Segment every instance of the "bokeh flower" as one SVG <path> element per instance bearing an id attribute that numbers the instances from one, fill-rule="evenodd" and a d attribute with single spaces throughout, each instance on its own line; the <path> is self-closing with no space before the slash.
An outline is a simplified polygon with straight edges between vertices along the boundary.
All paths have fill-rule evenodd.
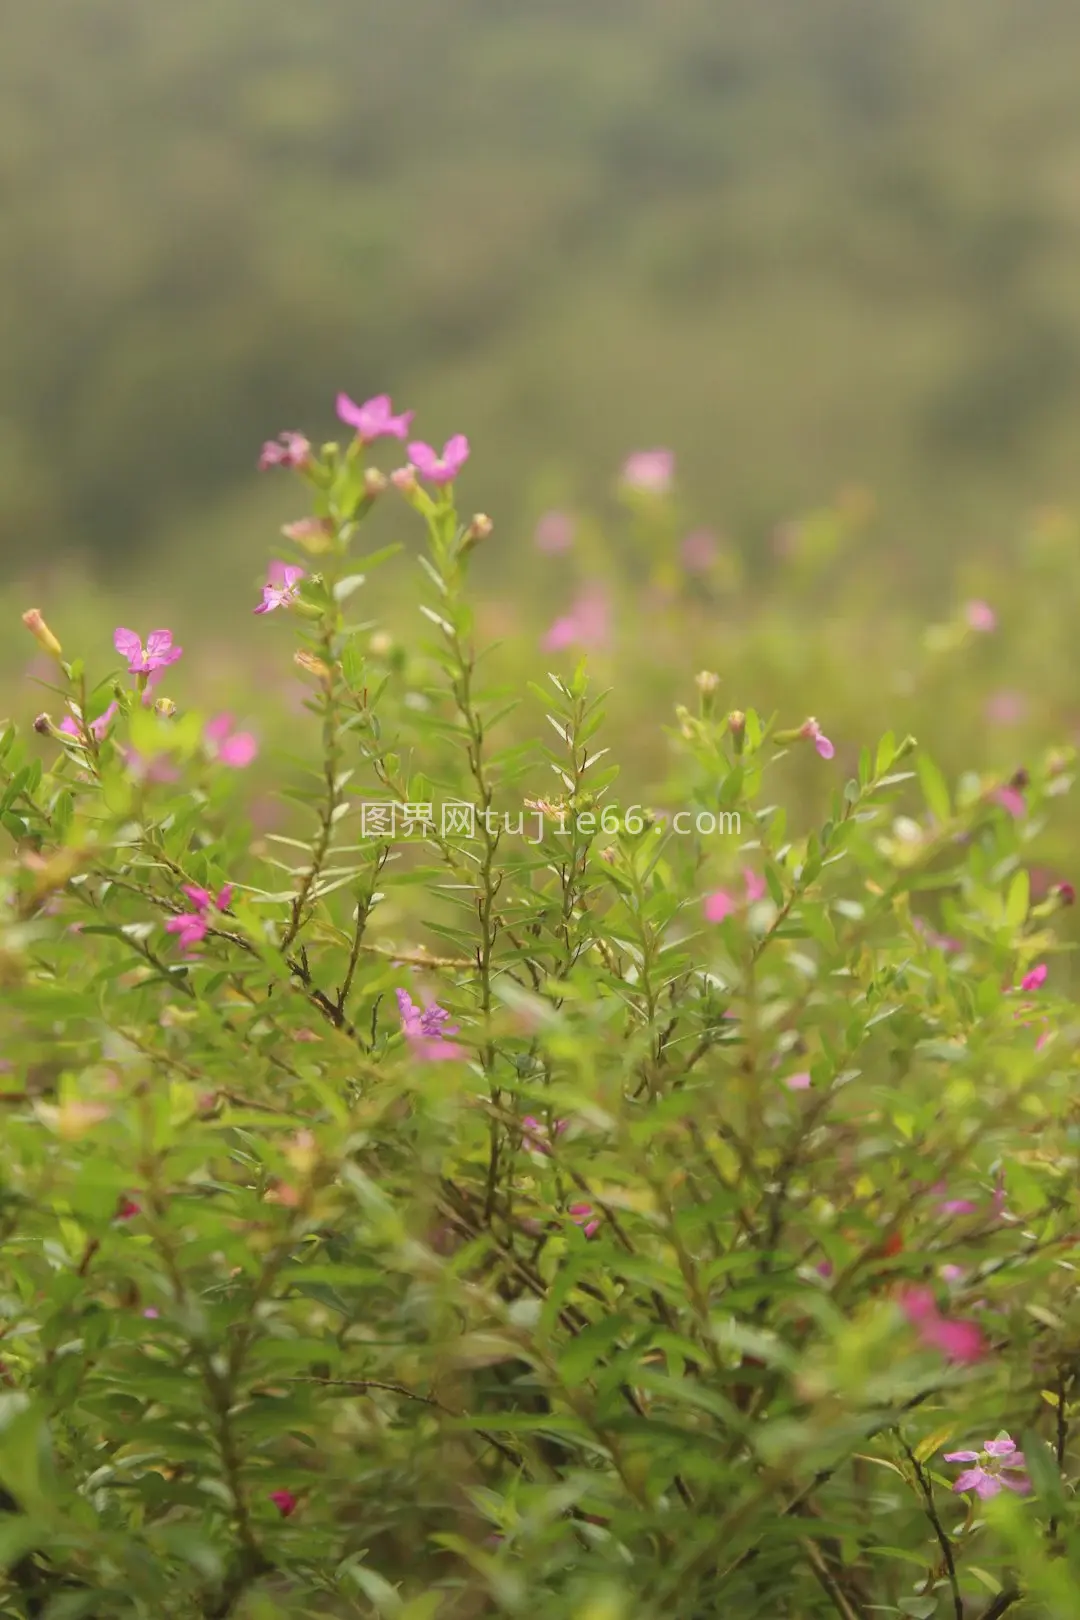
<path id="1" fill-rule="evenodd" d="M 916 1329 L 919 1338 L 924 1347 L 939 1350 L 946 1360 L 962 1364 L 971 1364 L 983 1360 L 988 1352 L 984 1337 L 977 1324 L 969 1321 L 949 1319 L 939 1312 L 932 1290 L 924 1287 L 913 1287 L 904 1291 L 899 1298 L 900 1306 L 910 1324 Z"/>
<path id="2" fill-rule="evenodd" d="M 214 759 L 231 768 L 240 769 L 250 765 L 257 756 L 258 744 L 253 733 L 245 731 L 233 731 L 233 716 L 226 712 L 211 719 L 204 728 L 203 739 Z"/>
<path id="3" fill-rule="evenodd" d="M 277 466 L 283 466 L 294 469 L 302 469 L 309 464 L 311 457 L 311 445 L 305 436 L 297 432 L 286 431 L 278 435 L 277 440 L 271 440 L 264 443 L 259 457 L 258 466 L 261 472 Z"/>
<path id="4" fill-rule="evenodd" d="M 89 724 L 87 729 L 94 740 L 99 743 L 103 741 L 118 711 L 118 704 L 113 700 L 102 714 Z M 57 728 L 59 732 L 81 742 L 84 735 L 84 727 L 71 715 L 66 715 Z"/>
<path id="5" fill-rule="evenodd" d="M 415 1004 L 405 990 L 399 988 L 396 992 L 402 1030 L 414 1055 L 423 1061 L 434 1061 L 454 1059 L 465 1055 L 463 1048 L 446 1038 L 457 1033 L 459 1026 L 449 1024 L 449 1013 L 435 1002 L 423 1010 Z"/>
<path id="6" fill-rule="evenodd" d="M 991 633 L 997 628 L 997 617 L 991 606 L 983 600 L 976 599 L 966 603 L 964 609 L 964 616 L 969 627 L 979 633 Z"/>
<path id="7" fill-rule="evenodd" d="M 575 645 L 594 650 L 604 647 L 608 643 L 610 624 L 610 608 L 606 592 L 600 586 L 589 586 L 580 593 L 569 614 L 556 619 L 545 636 L 542 643 L 544 651 L 560 651 Z"/>
<path id="8" fill-rule="evenodd" d="M 537 522 L 534 532 L 534 541 L 538 550 L 547 554 L 558 554 L 566 551 L 572 546 L 574 535 L 574 523 L 570 515 L 562 511 L 552 510 L 542 515 Z"/>
<path id="9" fill-rule="evenodd" d="M 423 478 L 437 485 L 453 483 L 468 459 L 470 452 L 469 440 L 463 434 L 453 435 L 445 444 L 441 455 L 430 445 L 422 441 L 414 441 L 408 445 L 409 462 Z"/>
<path id="10" fill-rule="evenodd" d="M 359 406 L 345 392 L 337 394 L 336 407 L 337 415 L 342 422 L 353 428 L 357 439 L 366 444 L 383 437 L 392 437 L 405 441 L 415 412 L 410 410 L 395 416 L 392 411 L 390 395 L 375 396 Z"/>
<path id="11" fill-rule="evenodd" d="M 625 461 L 622 470 L 622 482 L 629 488 L 659 496 L 667 494 L 672 486 L 676 458 L 671 450 L 657 449 L 634 452 Z"/>

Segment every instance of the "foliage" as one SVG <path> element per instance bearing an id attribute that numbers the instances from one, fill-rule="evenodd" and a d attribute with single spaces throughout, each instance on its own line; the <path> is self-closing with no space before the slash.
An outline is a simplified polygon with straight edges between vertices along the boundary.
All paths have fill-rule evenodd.
<path id="1" fill-rule="evenodd" d="M 422 522 L 423 649 L 392 653 L 354 609 L 373 570 L 402 562 L 362 547 L 363 522 L 386 487 L 358 440 L 293 457 L 311 502 L 292 573 L 272 573 L 259 630 L 279 642 L 291 624 L 319 758 L 276 763 L 303 833 L 252 838 L 237 733 L 178 702 L 184 668 L 165 638 L 117 631 L 128 671 L 90 669 L 33 610 L 25 618 L 55 674 L 41 745 L 5 726 L 0 744 L 0 819 L 11 846 L 0 874 L 3 1092 L 0 1468 L 5 1613 L 14 1617 L 533 1616 L 579 1620 L 718 1616 L 1074 1616 L 1080 1570 L 1073 1415 L 1077 1401 L 1075 1020 L 1059 992 L 1055 916 L 1074 898 L 1067 884 L 1033 896 L 1029 847 L 1073 784 L 1073 755 L 1050 751 L 1019 777 L 947 776 L 911 736 L 884 735 L 851 772 L 812 718 L 726 710 L 709 670 L 673 713 L 670 775 L 654 805 L 622 795 L 586 664 L 505 688 L 489 677 L 467 579 L 492 525 L 457 515 L 453 486 L 393 480 Z M 814 820 L 793 785 L 813 777 L 828 805 Z M 959 1500 L 957 1450 L 981 1457 Z M 632 491 L 645 537 L 660 510 Z M 1024 1455 L 1005 1490 L 1010 1435 Z"/>

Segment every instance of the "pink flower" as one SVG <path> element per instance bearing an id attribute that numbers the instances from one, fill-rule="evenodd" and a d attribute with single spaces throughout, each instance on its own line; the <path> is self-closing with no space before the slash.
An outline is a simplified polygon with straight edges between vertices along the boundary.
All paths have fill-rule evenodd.
<path id="1" fill-rule="evenodd" d="M 534 533 L 534 542 L 540 551 L 549 554 L 563 553 L 572 546 L 574 535 L 574 523 L 570 515 L 564 512 L 554 510 L 543 514 L 537 523 Z"/>
<path id="2" fill-rule="evenodd" d="M 987 1352 L 986 1344 L 981 1331 L 975 1323 L 948 1319 L 939 1313 L 932 1290 L 922 1287 L 912 1287 L 900 1295 L 899 1303 L 907 1319 L 916 1329 L 923 1345 L 940 1351 L 947 1360 L 963 1364 L 970 1364 L 983 1360 Z"/>
<path id="3" fill-rule="evenodd" d="M 991 796 L 993 801 L 1005 809 L 1016 819 L 1022 819 L 1026 812 L 1026 804 L 1022 792 L 1011 786 L 1007 786 L 995 789 Z"/>
<path id="4" fill-rule="evenodd" d="M 98 744 L 103 740 L 118 710 L 118 703 L 113 701 L 101 715 L 89 724 L 89 733 Z M 78 721 L 69 714 L 59 723 L 58 730 L 65 735 L 81 741 L 83 737 L 83 731 Z"/>
<path id="5" fill-rule="evenodd" d="M 965 1272 L 963 1268 L 954 1264 L 946 1264 L 940 1267 L 939 1274 L 944 1281 L 952 1286 L 964 1280 Z"/>
<path id="6" fill-rule="evenodd" d="M 1030 970 L 1021 981 L 1021 990 L 1027 992 L 1034 991 L 1040 988 L 1046 981 L 1048 970 L 1044 963 L 1040 963 Z"/>
<path id="7" fill-rule="evenodd" d="M 680 547 L 680 555 L 684 568 L 691 573 L 702 573 L 707 571 L 716 560 L 718 549 L 716 537 L 710 530 L 699 529 L 686 536 Z"/>
<path id="8" fill-rule="evenodd" d="M 704 911 L 706 920 L 711 923 L 720 923 L 739 909 L 738 904 L 726 890 L 718 890 L 706 896 L 704 903 Z"/>
<path id="9" fill-rule="evenodd" d="M 752 868 L 744 867 L 743 872 L 747 904 L 755 904 L 767 895 L 767 884 L 764 878 L 755 873 Z"/>
<path id="10" fill-rule="evenodd" d="M 997 625 L 997 618 L 995 612 L 987 602 L 980 600 L 974 600 L 965 604 L 964 613 L 967 622 L 970 628 L 979 633 L 988 633 L 994 631 Z"/>
<path id="11" fill-rule="evenodd" d="M 587 1202 L 579 1202 L 569 1206 L 568 1212 L 574 1224 L 581 1227 L 586 1238 L 591 1238 L 600 1227 L 600 1220 L 596 1215 L 591 1204 Z"/>
<path id="12" fill-rule="evenodd" d="M 258 464 L 259 470 L 264 471 L 276 466 L 283 466 L 295 469 L 302 469 L 310 463 L 311 444 L 302 434 L 294 432 L 282 432 L 276 440 L 268 441 L 263 445 Z"/>
<path id="13" fill-rule="evenodd" d="M 305 577 L 305 569 L 277 561 L 270 564 L 267 583 L 262 588 L 263 600 L 252 611 L 257 614 L 266 614 L 278 608 L 291 606 L 299 597 L 299 581 Z"/>
<path id="14" fill-rule="evenodd" d="M 1021 723 L 1027 714 L 1027 700 L 1017 691 L 1003 690 L 991 695 L 987 702 L 985 712 L 987 721 L 996 725 L 1013 725 Z"/>
<path id="15" fill-rule="evenodd" d="M 168 918 L 164 925 L 166 931 L 175 934 L 182 949 L 189 954 L 205 937 L 211 924 L 211 912 L 225 913 L 230 905 L 233 891 L 232 885 L 226 884 L 215 898 L 205 888 L 195 885 L 183 885 L 182 890 L 193 907 L 191 913 L 184 913 Z"/>
<path id="16" fill-rule="evenodd" d="M 207 723 L 203 735 L 204 741 L 208 746 L 213 757 L 225 765 L 237 769 L 250 765 L 259 752 L 256 737 L 250 732 L 232 730 L 232 716 L 227 713 L 222 713 Z"/>
<path id="17" fill-rule="evenodd" d="M 159 1311 L 153 1307 L 148 1307 L 142 1311 L 143 1317 L 147 1319 L 158 1319 L 160 1315 Z"/>
<path id="18" fill-rule="evenodd" d="M 1027 1494 L 1032 1487 L 1026 1472 L 1026 1460 L 1007 1433 L 994 1440 L 985 1442 L 982 1452 L 967 1450 L 944 1454 L 944 1461 L 974 1464 L 958 1477 L 953 1487 L 954 1494 L 973 1491 L 983 1500 L 994 1497 L 1005 1487 L 1019 1494 Z"/>
<path id="19" fill-rule="evenodd" d="M 182 655 L 183 648 L 173 646 L 171 630 L 164 629 L 151 631 L 144 647 L 137 634 L 129 629 L 118 627 L 114 633 L 114 646 L 118 653 L 128 659 L 129 674 L 146 675 L 175 663 Z"/>
<path id="20" fill-rule="evenodd" d="M 552 1135 L 557 1136 L 563 1133 L 568 1127 L 568 1120 L 555 1120 L 553 1130 L 533 1116 L 525 1116 L 522 1121 L 523 1131 L 523 1142 L 528 1151 L 541 1155 L 550 1155 L 551 1149 L 550 1142 Z"/>
<path id="21" fill-rule="evenodd" d="M 459 1026 L 447 1024 L 450 1014 L 435 1002 L 422 1010 L 412 1001 L 406 990 L 398 988 L 395 992 L 401 1020 L 402 1030 L 414 1055 L 423 1061 L 449 1060 L 465 1056 L 465 1050 L 460 1046 L 445 1038 L 457 1033 Z"/>
<path id="22" fill-rule="evenodd" d="M 408 445 L 408 455 L 410 464 L 415 467 L 421 476 L 438 485 L 453 483 L 470 455 L 469 441 L 463 434 L 453 435 L 445 444 L 441 456 L 427 443 L 418 440 Z"/>
<path id="23" fill-rule="evenodd" d="M 813 741 L 817 752 L 824 759 L 828 760 L 834 757 L 835 749 L 833 743 L 822 733 L 818 720 L 811 718 L 806 721 L 801 729 L 800 735 L 804 738 Z"/>
<path id="24" fill-rule="evenodd" d="M 664 449 L 655 449 L 632 453 L 622 467 L 622 480 L 627 487 L 659 496 L 669 493 L 673 479 L 675 462 L 674 452 Z"/>
<path id="25" fill-rule="evenodd" d="M 359 406 L 344 392 L 338 394 L 336 402 L 337 415 L 342 422 L 354 429 L 357 438 L 363 443 L 370 443 L 382 437 L 394 437 L 400 440 L 405 440 L 414 415 L 414 411 L 407 411 L 397 416 L 393 416 L 390 395 L 377 395 Z"/>
<path id="26" fill-rule="evenodd" d="M 290 1491 L 282 1489 L 269 1493 L 269 1499 L 277 1509 L 283 1518 L 288 1518 L 294 1513 L 298 1505 L 298 1498 Z"/>
<path id="27" fill-rule="evenodd" d="M 809 1072 L 803 1071 L 789 1075 L 783 1082 L 792 1091 L 810 1089 L 812 1082 L 812 1078 Z"/>
<path id="28" fill-rule="evenodd" d="M 141 1212 L 141 1206 L 129 1197 L 125 1197 L 121 1200 L 114 1218 L 120 1220 L 128 1220 L 133 1218 Z"/>
<path id="29" fill-rule="evenodd" d="M 569 614 L 556 620 L 547 633 L 542 644 L 545 651 L 559 651 L 575 645 L 598 650 L 606 644 L 609 634 L 609 606 L 606 594 L 600 587 L 588 587 L 581 592 Z"/>
<path id="30" fill-rule="evenodd" d="M 169 783 L 177 781 L 180 773 L 172 763 L 168 752 L 161 752 L 151 756 L 144 755 L 134 748 L 121 748 L 120 752 L 128 773 L 138 781 L 149 783 Z"/>

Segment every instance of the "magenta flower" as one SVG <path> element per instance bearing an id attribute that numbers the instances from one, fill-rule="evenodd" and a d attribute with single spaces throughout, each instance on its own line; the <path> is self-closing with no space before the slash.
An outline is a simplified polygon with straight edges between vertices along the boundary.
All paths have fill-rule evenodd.
<path id="1" fill-rule="evenodd" d="M 1034 991 L 1040 988 L 1045 983 L 1048 973 L 1046 964 L 1040 963 L 1030 970 L 1021 981 L 1021 990 L 1027 992 Z"/>
<path id="2" fill-rule="evenodd" d="M 673 481 L 675 461 L 674 452 L 664 449 L 654 449 L 632 453 L 626 460 L 622 469 L 622 481 L 629 488 L 660 496 L 668 494 Z"/>
<path id="3" fill-rule="evenodd" d="M 738 904 L 732 896 L 726 890 L 718 890 L 706 896 L 704 902 L 704 911 L 706 920 L 711 923 L 720 923 L 739 909 Z"/>
<path id="4" fill-rule="evenodd" d="M 395 992 L 399 1010 L 402 1030 L 414 1055 L 423 1061 L 434 1061 L 455 1059 L 465 1055 L 465 1049 L 445 1038 L 458 1032 L 459 1026 L 448 1024 L 449 1013 L 435 1002 L 422 1010 L 415 1004 L 405 990 L 399 988 Z"/>
<path id="5" fill-rule="evenodd" d="M 680 555 L 684 568 L 691 573 L 703 573 L 708 571 L 716 560 L 718 549 L 716 537 L 710 530 L 699 529 L 686 536 L 680 547 Z"/>
<path id="6" fill-rule="evenodd" d="M 89 724 L 88 731 L 95 741 L 100 743 L 107 733 L 118 710 L 118 703 L 113 701 L 101 715 Z M 72 715 L 68 715 L 59 724 L 58 731 L 81 742 L 84 733 L 78 722 Z"/>
<path id="7" fill-rule="evenodd" d="M 590 1238 L 596 1233 L 601 1223 L 590 1203 L 586 1202 L 579 1202 L 569 1206 L 568 1212 L 574 1224 L 582 1228 L 585 1237 Z"/>
<path id="8" fill-rule="evenodd" d="M 441 456 L 429 445 L 421 440 L 408 444 L 409 462 L 424 478 L 437 485 L 450 484 L 456 478 L 468 459 L 470 452 L 469 441 L 463 434 L 453 435 L 445 444 Z"/>
<path id="9" fill-rule="evenodd" d="M 274 440 L 264 442 L 258 463 L 259 470 L 264 471 L 277 466 L 283 466 L 294 469 L 302 469 L 310 463 L 311 444 L 304 435 L 294 432 L 283 432 Z"/>
<path id="10" fill-rule="evenodd" d="M 997 618 L 995 612 L 987 602 L 980 600 L 974 600 L 965 604 L 964 613 L 967 623 L 972 630 L 981 633 L 993 632 L 997 625 Z"/>
<path id="11" fill-rule="evenodd" d="M 262 587 L 262 602 L 252 610 L 257 614 L 266 614 L 279 608 L 291 606 L 299 597 L 299 583 L 305 576 L 305 570 L 298 566 L 276 561 L 270 564 L 267 583 Z"/>
<path id="12" fill-rule="evenodd" d="M 589 587 L 581 592 L 570 613 L 556 620 L 549 629 L 542 643 L 544 651 L 559 651 L 575 645 L 595 649 L 601 648 L 608 642 L 610 613 L 607 595 L 601 587 Z"/>
<path id="13" fill-rule="evenodd" d="M 298 1505 L 298 1498 L 290 1491 L 282 1489 L 269 1493 L 269 1499 L 277 1509 L 283 1518 L 288 1518 L 294 1513 Z"/>
<path id="14" fill-rule="evenodd" d="M 228 713 L 222 713 L 207 723 L 204 729 L 203 738 L 213 757 L 230 768 L 240 769 L 250 765 L 257 756 L 258 744 L 254 734 L 244 731 L 232 731 L 233 717 Z"/>
<path id="15" fill-rule="evenodd" d="M 1008 812 L 1015 819 L 1022 819 L 1026 812 L 1026 803 L 1021 791 L 1011 786 L 1005 786 L 994 790 L 991 796 L 994 801 Z"/>
<path id="16" fill-rule="evenodd" d="M 392 437 L 405 441 L 415 412 L 408 411 L 396 416 L 392 414 L 391 396 L 385 395 L 376 396 L 359 406 L 348 395 L 342 392 L 337 395 L 336 406 L 337 415 L 342 422 L 354 429 L 357 438 L 363 443 L 370 443 L 382 437 Z"/>
<path id="17" fill-rule="evenodd" d="M 163 629 L 151 631 L 144 646 L 137 634 L 129 629 L 118 627 L 114 633 L 114 647 L 128 662 L 129 674 L 148 675 L 175 663 L 182 655 L 183 648 L 173 646 L 171 630 Z"/>
<path id="18" fill-rule="evenodd" d="M 538 520 L 534 533 L 534 541 L 538 550 L 547 554 L 556 554 L 564 552 L 572 546 L 574 535 L 574 520 L 565 512 L 552 510 L 546 513 Z"/>
<path id="19" fill-rule="evenodd" d="M 788 1075 L 784 1081 L 788 1089 L 795 1091 L 810 1089 L 812 1082 L 812 1078 L 809 1072 L 803 1071 Z"/>
<path id="20" fill-rule="evenodd" d="M 191 913 L 184 913 L 168 918 L 164 926 L 166 931 L 175 934 L 183 951 L 189 954 L 205 937 L 210 927 L 213 912 L 224 913 L 230 905 L 233 891 L 231 885 L 227 884 L 221 889 L 216 898 L 205 888 L 195 885 L 183 885 L 182 890 L 193 907 Z"/>
<path id="21" fill-rule="evenodd" d="M 752 868 L 744 867 L 743 872 L 747 904 L 755 904 L 767 895 L 767 885 L 765 879 L 754 872 Z"/>
<path id="22" fill-rule="evenodd" d="M 551 1155 L 551 1137 L 561 1135 L 568 1127 L 568 1120 L 556 1120 L 552 1129 L 531 1115 L 523 1117 L 523 1142 L 529 1152 L 541 1155 Z"/>
<path id="23" fill-rule="evenodd" d="M 962 1494 L 972 1490 L 983 1500 L 995 1497 L 1004 1487 L 1018 1494 L 1027 1494 L 1032 1486 L 1027 1474 L 1025 1458 L 1007 1434 L 1002 1434 L 997 1439 L 985 1442 L 982 1452 L 967 1450 L 944 1454 L 944 1461 L 974 1464 L 958 1477 L 953 1486 L 954 1493 Z"/>
<path id="24" fill-rule="evenodd" d="M 932 1290 L 924 1287 L 912 1287 L 900 1295 L 899 1303 L 907 1319 L 916 1330 L 923 1345 L 940 1351 L 946 1360 L 962 1364 L 972 1364 L 986 1358 L 987 1348 L 983 1335 L 977 1324 L 969 1321 L 953 1320 L 940 1315 Z"/>
<path id="25" fill-rule="evenodd" d="M 813 741 L 817 752 L 824 759 L 828 760 L 834 757 L 835 749 L 831 740 L 822 733 L 820 725 L 816 719 L 811 718 L 806 721 L 801 729 L 800 734 L 803 738 Z"/>

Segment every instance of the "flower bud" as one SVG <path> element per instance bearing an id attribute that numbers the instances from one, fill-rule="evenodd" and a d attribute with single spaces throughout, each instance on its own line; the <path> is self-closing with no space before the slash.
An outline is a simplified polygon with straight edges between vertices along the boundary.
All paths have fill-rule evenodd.
<path id="1" fill-rule="evenodd" d="M 33 726 L 34 731 L 40 735 L 51 735 L 54 729 L 52 720 L 47 713 L 42 712 L 34 719 Z"/>
<path id="2" fill-rule="evenodd" d="M 301 669 L 317 678 L 328 685 L 332 678 L 330 668 L 325 662 L 303 649 L 298 649 L 294 654 L 294 663 Z"/>
<path id="3" fill-rule="evenodd" d="M 174 701 L 167 697 L 163 697 L 156 700 L 154 704 L 154 711 L 160 717 L 166 719 L 171 719 L 176 713 L 176 705 Z"/>
<path id="4" fill-rule="evenodd" d="M 918 741 L 913 735 L 908 734 L 899 744 L 894 755 L 894 763 L 908 756 L 918 749 Z"/>
<path id="5" fill-rule="evenodd" d="M 718 690 L 720 683 L 720 677 L 713 671 L 701 671 L 695 677 L 695 684 L 701 696 L 710 696 Z"/>
<path id="6" fill-rule="evenodd" d="M 466 531 L 463 549 L 467 549 L 481 541 L 489 538 L 493 531 L 494 526 L 492 520 L 488 515 L 482 513 L 474 515 Z"/>
<path id="7" fill-rule="evenodd" d="M 393 649 L 394 643 L 392 635 L 386 631 L 377 631 L 371 637 L 369 643 L 369 651 L 375 657 L 387 657 Z"/>
<path id="8" fill-rule="evenodd" d="M 22 618 L 23 623 L 35 638 L 44 651 L 59 660 L 62 655 L 62 649 L 58 640 L 48 627 L 38 609 L 34 608 L 23 613 Z"/>
<path id="9" fill-rule="evenodd" d="M 368 468 L 364 470 L 363 481 L 363 488 L 365 497 L 373 499 L 382 494 L 388 487 L 388 479 L 381 471 L 375 468 Z"/>
<path id="10" fill-rule="evenodd" d="M 744 711 L 734 710 L 727 717 L 728 732 L 731 737 L 736 754 L 741 754 L 745 741 L 746 717 Z"/>
<path id="11" fill-rule="evenodd" d="M 1074 886 L 1068 882 L 1062 882 L 1057 884 L 1052 892 L 1057 896 L 1062 906 L 1071 906 L 1075 904 L 1076 898 L 1076 892 Z"/>
<path id="12" fill-rule="evenodd" d="M 1030 785 L 1030 775 L 1026 768 L 1020 767 L 1009 780 L 1009 787 L 1018 791 L 1022 791 Z"/>
<path id="13" fill-rule="evenodd" d="M 415 471 L 411 464 L 406 464 L 405 466 L 394 470 L 390 476 L 390 481 L 396 490 L 407 497 L 417 491 L 418 487 Z"/>
<path id="14" fill-rule="evenodd" d="M 332 549 L 333 539 L 333 526 L 329 520 L 310 517 L 284 525 L 281 532 L 284 536 L 310 553 L 316 555 L 324 553 Z"/>

